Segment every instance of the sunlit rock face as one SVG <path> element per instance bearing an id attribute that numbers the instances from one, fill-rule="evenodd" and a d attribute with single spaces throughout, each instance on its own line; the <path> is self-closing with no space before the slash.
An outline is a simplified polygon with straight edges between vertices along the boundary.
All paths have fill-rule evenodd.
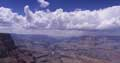
<path id="1" fill-rule="evenodd" d="M 0 33 L 0 58 L 8 56 L 7 55 L 7 53 L 15 48 L 15 45 L 13 40 L 11 36 L 9 35 L 11 34 L 6 34 Z"/>

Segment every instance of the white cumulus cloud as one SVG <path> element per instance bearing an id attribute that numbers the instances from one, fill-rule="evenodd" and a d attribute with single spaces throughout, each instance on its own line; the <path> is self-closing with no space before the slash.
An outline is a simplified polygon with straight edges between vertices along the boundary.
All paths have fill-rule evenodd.
<path id="1" fill-rule="evenodd" d="M 57 9 L 57 10 L 52 12 L 50 11 L 47 12 L 39 10 L 40 11 L 37 11 L 34 13 L 30 10 L 28 6 L 26 6 L 25 9 L 26 18 L 27 22 L 29 22 L 30 25 L 27 27 L 32 27 L 38 29 L 110 29 L 119 28 L 120 26 L 120 16 L 119 14 L 120 10 L 120 6 L 116 6 L 110 7 L 103 9 L 91 11 L 89 10 L 77 10 L 69 12 L 64 12 L 63 9 Z"/>
<path id="2" fill-rule="evenodd" d="M 44 8 L 48 6 L 49 6 L 50 3 L 44 0 L 38 0 L 39 4 L 40 2 L 40 7 Z"/>
<path id="3" fill-rule="evenodd" d="M 0 32 L 4 32 L 8 31 L 18 33 L 29 33 L 29 31 L 38 31 L 36 32 L 32 32 L 34 33 L 38 33 L 42 30 L 44 29 L 45 30 L 53 30 L 51 29 L 58 30 L 76 30 L 80 29 L 89 30 L 95 30 L 93 29 L 101 30 L 116 29 L 120 29 L 120 6 L 114 6 L 102 9 L 92 11 L 88 10 L 77 10 L 69 12 L 62 11 L 64 10 L 62 9 L 56 9 L 56 11 L 43 11 L 41 10 L 33 12 L 30 10 L 29 6 L 25 6 L 24 8 L 25 16 L 19 15 L 18 14 L 11 11 L 11 9 L 2 7 L 0 7 Z"/>

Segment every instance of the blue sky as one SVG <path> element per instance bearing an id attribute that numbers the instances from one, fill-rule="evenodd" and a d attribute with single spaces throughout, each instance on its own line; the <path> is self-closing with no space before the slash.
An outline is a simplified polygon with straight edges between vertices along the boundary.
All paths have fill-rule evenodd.
<path id="1" fill-rule="evenodd" d="M 84 10 L 88 9 L 86 10 L 92 10 L 104 8 L 117 5 L 120 5 L 120 0 L 45 0 L 51 3 L 50 4 L 47 8 L 48 9 L 50 9 L 52 11 L 57 10 L 55 9 L 61 8 L 65 11 L 72 11 L 76 9 L 80 9 Z M 23 11 L 23 9 L 25 5 L 29 5 L 32 11 L 36 11 L 36 10 L 40 9 L 44 10 L 46 8 L 40 8 L 40 4 L 36 1 L 38 0 L 0 0 L 0 6 L 4 6 L 5 7 L 10 8 L 15 12 L 19 13 L 20 14 L 24 14 Z"/>

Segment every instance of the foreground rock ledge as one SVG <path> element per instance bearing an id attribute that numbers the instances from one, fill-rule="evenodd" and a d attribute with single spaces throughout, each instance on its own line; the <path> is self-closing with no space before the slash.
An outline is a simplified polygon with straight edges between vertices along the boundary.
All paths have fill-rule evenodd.
<path id="1" fill-rule="evenodd" d="M 9 35 L 11 34 L 0 33 L 0 58 L 3 58 L 8 56 L 8 52 L 13 50 L 14 48 L 15 50 L 15 45 L 13 40 L 11 36 Z"/>

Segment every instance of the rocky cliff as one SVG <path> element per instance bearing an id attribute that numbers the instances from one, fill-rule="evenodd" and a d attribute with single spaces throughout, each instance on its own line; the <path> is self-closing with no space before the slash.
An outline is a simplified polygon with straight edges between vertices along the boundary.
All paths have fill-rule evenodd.
<path id="1" fill-rule="evenodd" d="M 0 33 L 0 58 L 5 57 L 6 57 L 8 56 L 8 52 L 13 50 L 14 48 L 15 50 L 15 45 L 13 40 L 11 36 L 9 35 L 11 34 L 6 34 Z"/>

